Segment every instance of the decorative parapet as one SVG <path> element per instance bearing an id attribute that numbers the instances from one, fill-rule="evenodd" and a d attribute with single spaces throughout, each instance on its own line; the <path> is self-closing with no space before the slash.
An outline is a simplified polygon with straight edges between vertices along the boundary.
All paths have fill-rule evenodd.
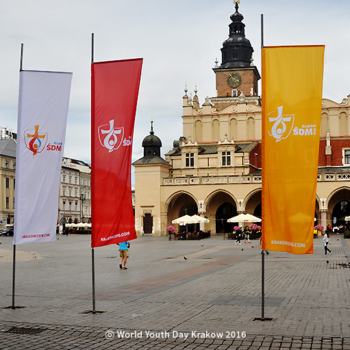
<path id="1" fill-rule="evenodd" d="M 202 184 L 209 184 L 213 183 L 213 178 L 211 177 L 202 177 Z"/>
<path id="2" fill-rule="evenodd" d="M 335 174 L 324 174 L 324 181 L 334 181 L 335 179 Z"/>
<path id="3" fill-rule="evenodd" d="M 200 182 L 200 178 L 190 178 L 190 184 L 199 184 Z"/>
<path id="4" fill-rule="evenodd" d="M 262 181 L 262 176 L 253 176 L 253 183 L 261 183 Z"/>
<path id="5" fill-rule="evenodd" d="M 186 184 L 187 186 L 188 182 L 188 178 L 175 178 L 175 185 L 184 185 Z"/>
<path id="6" fill-rule="evenodd" d="M 227 178 L 226 176 L 224 177 L 214 177 L 213 179 L 213 183 L 216 184 L 223 183 L 227 183 Z"/>
<path id="7" fill-rule="evenodd" d="M 337 174 L 337 181 L 349 181 L 350 179 L 350 174 Z"/>
<path id="8" fill-rule="evenodd" d="M 183 185 L 196 185 L 219 184 L 262 184 L 262 175 L 237 175 L 235 176 L 209 176 L 185 177 L 165 178 L 163 182 L 164 186 Z M 328 182 L 335 181 L 350 181 L 350 172 L 348 173 L 342 173 L 338 174 L 330 173 L 319 173 L 317 176 L 317 181 L 319 182 L 324 181 Z"/>

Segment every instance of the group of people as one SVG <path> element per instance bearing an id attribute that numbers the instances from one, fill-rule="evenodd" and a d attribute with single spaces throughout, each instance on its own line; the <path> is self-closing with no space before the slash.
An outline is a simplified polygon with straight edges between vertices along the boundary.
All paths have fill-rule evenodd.
<path id="1" fill-rule="evenodd" d="M 237 244 L 241 245 L 241 239 L 243 239 L 243 234 L 244 236 L 244 241 L 245 245 L 248 241 L 248 243 L 251 243 L 250 238 L 250 232 L 248 228 L 248 226 L 247 225 L 244 229 L 244 231 L 242 231 L 242 227 L 238 227 L 235 231 L 236 236 L 236 240 L 235 244 Z"/>

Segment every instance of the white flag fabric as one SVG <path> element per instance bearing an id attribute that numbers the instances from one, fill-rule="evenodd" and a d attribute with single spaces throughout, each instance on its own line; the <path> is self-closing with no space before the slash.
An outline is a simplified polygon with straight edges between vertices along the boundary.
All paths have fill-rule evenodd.
<path id="1" fill-rule="evenodd" d="M 16 162 L 15 215 L 14 226 L 14 237 L 13 244 L 47 242 L 56 240 L 56 227 L 58 215 L 58 205 L 61 168 L 66 128 L 72 73 L 58 72 L 28 71 L 20 71 L 20 80 L 17 139 Z"/>

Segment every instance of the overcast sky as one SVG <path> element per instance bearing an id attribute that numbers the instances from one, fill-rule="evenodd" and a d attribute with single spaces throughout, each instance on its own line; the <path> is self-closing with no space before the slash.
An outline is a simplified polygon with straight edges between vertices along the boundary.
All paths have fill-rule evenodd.
<path id="1" fill-rule="evenodd" d="M 150 129 L 150 119 L 154 120 L 155 133 L 163 142 L 162 155 L 171 149 L 173 140 L 182 135 L 182 99 L 186 83 L 190 94 L 197 85 L 200 104 L 204 102 L 206 96 L 212 97 L 216 95 L 214 67 L 216 56 L 221 64 L 221 49 L 223 41 L 227 39 L 230 16 L 235 11 L 233 0 L 98 0 L 58 0 L 54 1 L 40 0 L 2 0 L 0 4 L 0 125 L 17 131 L 17 114 L 20 50 L 20 45 L 24 42 L 24 56 L 23 69 L 34 70 L 71 71 L 73 76 L 64 156 L 90 162 L 90 85 L 91 33 L 95 33 L 95 61 L 113 60 L 143 57 L 144 61 L 136 118 L 133 151 L 133 161 L 143 156 L 141 144 Z M 326 45 L 324 84 L 323 96 L 339 103 L 350 93 L 349 65 L 350 49 L 349 40 L 350 0 L 337 0 L 332 2 L 324 0 L 287 1 L 277 0 L 241 0 L 239 12 L 245 16 L 246 34 L 253 47 L 255 64 L 261 72 L 260 49 L 261 44 L 260 17 L 264 14 L 265 45 Z"/>

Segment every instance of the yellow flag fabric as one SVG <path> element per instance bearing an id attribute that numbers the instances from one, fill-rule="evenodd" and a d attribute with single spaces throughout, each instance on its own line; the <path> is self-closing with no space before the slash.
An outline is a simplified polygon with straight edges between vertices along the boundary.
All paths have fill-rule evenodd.
<path id="1" fill-rule="evenodd" d="M 318 166 L 320 122 L 321 115 L 324 57 L 325 46 L 293 46 L 291 47 L 266 47 L 262 49 L 262 109 L 263 113 L 262 162 L 262 208 L 263 226 L 262 249 L 272 251 L 283 251 L 295 254 L 313 254 L 313 233 L 315 209 Z"/>

